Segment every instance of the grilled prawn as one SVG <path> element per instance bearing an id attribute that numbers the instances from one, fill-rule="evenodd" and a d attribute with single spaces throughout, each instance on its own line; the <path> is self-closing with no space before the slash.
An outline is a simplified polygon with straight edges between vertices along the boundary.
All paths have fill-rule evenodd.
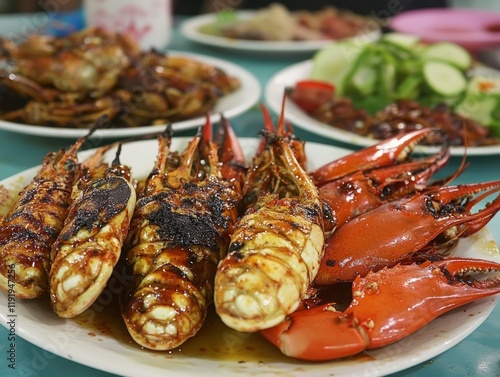
<path id="1" fill-rule="evenodd" d="M 239 331 L 252 332 L 274 326 L 295 310 L 304 296 L 308 287 L 316 275 L 323 252 L 324 241 L 322 208 L 317 189 L 297 159 L 301 155 L 293 151 L 300 146 L 284 130 L 284 120 L 282 115 L 277 133 L 263 131 L 266 143 L 262 143 L 260 150 L 249 170 L 247 182 L 252 184 L 243 191 L 253 196 L 255 183 L 267 192 L 259 197 L 257 202 L 238 222 L 232 235 L 228 254 L 219 264 L 215 280 L 215 307 L 218 314 L 226 325 Z"/>
<path id="2" fill-rule="evenodd" d="M 119 259 L 123 243 L 128 231 L 136 201 L 135 190 L 130 181 L 131 176 L 129 167 L 120 163 L 119 159 L 120 147 L 117 156 L 110 166 L 102 164 L 96 169 L 89 169 L 74 188 L 73 199 L 63 228 L 52 249 L 52 264 L 50 274 L 50 294 L 53 310 L 59 317 L 70 318 L 83 312 L 96 300 L 105 287 Z"/>
<path id="3" fill-rule="evenodd" d="M 141 346 L 155 350 L 168 350 L 178 346 L 198 332 L 204 322 L 208 305 L 212 304 L 216 266 L 227 250 L 229 236 L 237 216 L 237 207 L 241 194 L 234 184 L 221 176 L 215 144 L 210 142 L 208 149 L 198 134 L 178 158 L 178 166 L 174 169 L 169 146 L 171 138 L 159 137 L 159 152 L 156 164 L 139 195 L 126 244 L 126 263 L 132 278 L 127 294 L 121 300 L 122 315 L 131 336 Z M 204 155 L 204 151 L 209 151 L 203 163 L 195 156 Z M 211 127 L 207 121 L 204 132 L 204 141 Z M 235 145 L 226 151 L 235 151 Z"/>
<path id="4" fill-rule="evenodd" d="M 72 187 L 80 175 L 80 165 L 78 161 L 77 153 L 90 134 L 81 138 L 68 149 L 49 153 L 43 159 L 41 169 L 29 184 L 22 190 L 16 203 L 0 224 L 0 287 L 7 291 L 9 285 L 15 283 L 15 293 L 17 297 L 29 299 L 38 297 L 48 292 L 48 276 L 50 268 L 50 250 L 63 226 L 71 200 L 71 193 Z M 13 269 L 15 273 L 8 276 L 8 271 Z"/>

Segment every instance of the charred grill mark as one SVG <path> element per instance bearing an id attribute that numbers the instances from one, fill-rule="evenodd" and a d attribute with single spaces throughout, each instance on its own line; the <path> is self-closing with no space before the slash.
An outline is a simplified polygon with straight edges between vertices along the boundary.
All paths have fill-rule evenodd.
<path id="1" fill-rule="evenodd" d="M 124 179 L 117 177 L 105 177 L 92 182 L 84 191 L 82 198 L 78 204 L 78 209 L 72 222 L 70 227 L 60 236 L 62 240 L 67 240 L 76 235 L 80 230 L 85 229 L 89 231 L 100 229 L 110 222 L 111 219 L 119 213 L 124 210 L 131 195 L 130 188 Z"/>
<path id="2" fill-rule="evenodd" d="M 449 216 L 455 214 L 459 215 L 467 212 L 464 206 L 459 203 L 455 202 L 447 203 L 443 203 L 436 201 L 431 197 L 425 197 L 425 205 L 428 211 L 434 218 L 438 219 L 441 217 Z"/>
<path id="3" fill-rule="evenodd" d="M 193 195 L 197 193 L 198 187 L 195 183 L 191 182 L 188 182 L 183 185 L 183 188 L 188 195 Z"/>
<path id="4" fill-rule="evenodd" d="M 45 237 L 36 231 L 30 230 L 26 228 L 19 224 L 15 224 L 17 225 L 7 226 L 0 229 L 0 246 L 4 246 L 12 242 L 22 242 L 31 241 L 35 244 L 37 244 L 50 250 L 50 245 Z"/>
<path id="5" fill-rule="evenodd" d="M 49 244 L 54 241 L 60 231 L 65 216 L 67 212 L 69 194 L 55 197 L 43 195 L 41 199 L 47 199 L 43 201 L 37 201 L 20 207 L 7 216 L 4 220 L 4 226 L 21 226 L 24 231 L 34 233 L 37 238 L 44 239 L 44 242 Z M 49 204 L 45 206 L 41 204 L 45 202 Z"/>
<path id="6" fill-rule="evenodd" d="M 22 224 L 23 229 L 30 230 L 45 236 L 49 239 L 56 238 L 62 225 L 62 219 L 57 216 L 62 215 L 56 212 L 48 211 L 44 214 L 42 219 L 32 211 L 19 211 L 12 214 L 5 223 L 13 225 L 16 224 Z M 65 210 L 68 207 L 64 207 Z"/>
<path id="7" fill-rule="evenodd" d="M 158 226 L 157 232 L 161 239 L 169 241 L 176 245 L 184 246 L 197 245 L 205 246 L 211 249 L 217 248 L 217 240 L 220 236 L 217 230 L 210 214 L 180 213 L 173 203 L 167 202 L 162 200 L 158 202 L 158 208 L 147 216 L 149 222 Z"/>
<path id="8" fill-rule="evenodd" d="M 213 219 L 216 225 L 225 229 L 228 225 L 228 220 L 223 214 L 227 207 L 227 203 L 224 202 L 218 192 L 214 195 L 212 195 L 208 198 L 207 203 L 210 209 L 210 211 L 213 215 Z"/>
<path id="9" fill-rule="evenodd" d="M 35 182 L 28 188 L 20 194 L 19 206 L 24 206 L 28 205 L 39 198 L 41 203 L 52 203 L 55 201 L 54 198 L 60 195 L 69 195 L 71 190 L 69 190 L 71 179 L 66 182 L 66 178 L 63 178 L 60 183 L 52 181 L 46 180 L 39 180 Z"/>
<path id="10" fill-rule="evenodd" d="M 235 203 L 236 199 L 227 194 L 228 187 L 216 182 L 211 182 L 205 185 L 186 184 L 174 192 L 168 191 L 142 198 L 137 204 L 138 213 L 152 204 L 152 209 L 143 211 L 149 223 L 158 226 L 157 233 L 159 238 L 174 245 L 189 246 L 197 245 L 206 247 L 212 250 L 217 250 L 222 235 L 231 224 L 231 219 L 228 213 Z"/>
<path id="11" fill-rule="evenodd" d="M 33 199 L 35 196 L 37 192 L 37 190 L 36 188 L 32 188 L 32 189 L 26 191 L 25 195 L 19 200 L 19 205 L 23 206 L 33 201 Z"/>
<path id="12" fill-rule="evenodd" d="M 331 226 L 335 226 L 336 222 L 337 222 L 336 215 L 332 207 L 325 202 L 321 202 L 322 207 L 323 219 L 324 221 L 329 223 Z"/>

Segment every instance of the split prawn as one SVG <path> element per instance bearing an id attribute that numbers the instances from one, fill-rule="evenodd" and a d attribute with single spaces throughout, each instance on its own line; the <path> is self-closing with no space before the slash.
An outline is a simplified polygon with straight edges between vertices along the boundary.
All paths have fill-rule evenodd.
<path id="1" fill-rule="evenodd" d="M 207 138 L 212 129 L 208 120 L 202 135 L 198 134 L 176 160 L 177 165 L 170 162 L 170 137 L 160 136 L 157 161 L 138 198 L 129 233 L 125 244 L 126 256 L 126 268 L 133 277 L 121 303 L 122 316 L 132 338 L 141 346 L 155 350 L 168 350 L 178 346 L 197 333 L 203 324 L 207 313 L 207 307 L 213 302 L 214 276 L 218 262 L 226 253 L 230 235 L 237 217 L 237 208 L 241 198 L 240 187 L 221 176 L 217 147 Z M 224 150 L 233 151 L 239 148 L 234 138 Z M 195 157 L 198 153 L 204 160 L 203 164 Z"/>
<path id="2" fill-rule="evenodd" d="M 119 259 L 123 243 L 128 231 L 136 200 L 135 190 L 131 183 L 130 167 L 119 163 L 120 145 L 115 159 L 110 166 L 103 164 L 94 171 L 88 171 L 80 180 L 73 190 L 74 197 L 62 230 L 52 248 L 52 263 L 50 273 L 50 294 L 53 310 L 59 317 L 70 318 L 83 312 L 96 300 L 105 287 Z"/>
<path id="3" fill-rule="evenodd" d="M 80 166 L 77 153 L 93 131 L 91 131 L 72 145 L 68 150 L 61 150 L 49 153 L 44 157 L 41 168 L 34 178 L 22 191 L 12 209 L 2 220 L 0 227 L 0 287 L 7 292 L 9 284 L 15 284 L 15 293 L 17 297 L 29 299 L 39 297 L 48 292 L 48 277 L 50 269 L 50 256 L 51 248 L 62 228 L 71 200 L 72 187 L 80 175 Z M 9 271 L 14 271 L 14 276 L 9 276 Z"/>
<path id="4" fill-rule="evenodd" d="M 297 308 L 316 274 L 323 251 L 324 234 L 322 208 L 316 187 L 298 161 L 290 143 L 290 135 L 286 135 L 284 129 L 284 118 L 282 113 L 277 133 L 270 132 L 268 124 L 263 132 L 264 139 L 246 178 L 247 187 L 244 192 L 255 192 L 255 185 L 266 191 L 238 222 L 232 235 L 228 254 L 219 264 L 215 279 L 216 290 L 214 298 L 216 311 L 224 323 L 230 327 L 239 331 L 252 332 L 276 325 Z"/>

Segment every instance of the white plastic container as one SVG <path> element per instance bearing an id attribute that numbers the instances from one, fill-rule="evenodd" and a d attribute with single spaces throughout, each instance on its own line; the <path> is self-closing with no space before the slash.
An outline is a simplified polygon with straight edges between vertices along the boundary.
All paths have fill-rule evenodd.
<path id="1" fill-rule="evenodd" d="M 166 48 L 171 38 L 172 22 L 172 17 L 171 0 L 85 0 L 83 2 L 86 25 L 90 27 L 100 27 L 114 31 L 128 34 L 138 41 L 142 49 L 147 50 L 153 48 L 160 50 Z"/>

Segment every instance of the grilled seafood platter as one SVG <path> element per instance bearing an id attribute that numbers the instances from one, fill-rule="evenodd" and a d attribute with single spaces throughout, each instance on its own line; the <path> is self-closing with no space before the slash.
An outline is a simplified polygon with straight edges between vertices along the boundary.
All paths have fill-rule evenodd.
<path id="1" fill-rule="evenodd" d="M 10 39 L 0 39 L 0 120 L 43 126 L 73 128 L 90 128 L 102 115 L 121 116 L 113 124 L 113 128 L 138 127 L 185 120 L 202 116 L 213 108 L 222 97 L 233 92 L 241 86 L 240 80 L 220 68 L 192 57 L 149 51 L 141 51 L 137 43 L 126 35 L 97 28 L 88 28 L 64 37 L 32 35 L 20 43 Z"/>
<path id="2" fill-rule="evenodd" d="M 445 141 L 435 154 L 421 155 L 411 153 L 421 140 L 429 137 L 446 140 L 438 129 L 415 130 L 310 168 L 305 141 L 299 140 L 282 115 L 275 126 L 263 106 L 264 124 L 253 154 L 243 148 L 224 116 L 215 128 L 209 120 L 181 148 L 174 147 L 175 136 L 169 126 L 157 137 L 149 166 L 134 167 L 121 157 L 122 148 L 134 148 L 133 143 L 105 145 L 91 152 L 77 153 L 87 137 L 81 139 L 64 151 L 48 154 L 30 182 L 12 194 L 10 209 L 3 214 L 0 226 L 0 285 L 6 293 L 26 302 L 47 302 L 54 316 L 78 321 L 102 303 L 102 295 L 113 295 L 118 307 L 112 320 L 126 328 L 127 340 L 147 350 L 172 352 L 187 347 L 216 318 L 244 344 L 246 337 L 257 336 L 292 360 L 320 361 L 343 359 L 397 343 L 432 323 L 439 316 L 467 304 L 500 293 L 500 258 L 497 245 L 480 244 L 486 251 L 470 256 L 462 245 L 487 231 L 486 225 L 500 209 L 500 180 L 457 185 L 453 182 L 467 166 L 466 161 L 449 177 L 437 178 L 435 174 L 449 162 L 450 153 Z"/>

